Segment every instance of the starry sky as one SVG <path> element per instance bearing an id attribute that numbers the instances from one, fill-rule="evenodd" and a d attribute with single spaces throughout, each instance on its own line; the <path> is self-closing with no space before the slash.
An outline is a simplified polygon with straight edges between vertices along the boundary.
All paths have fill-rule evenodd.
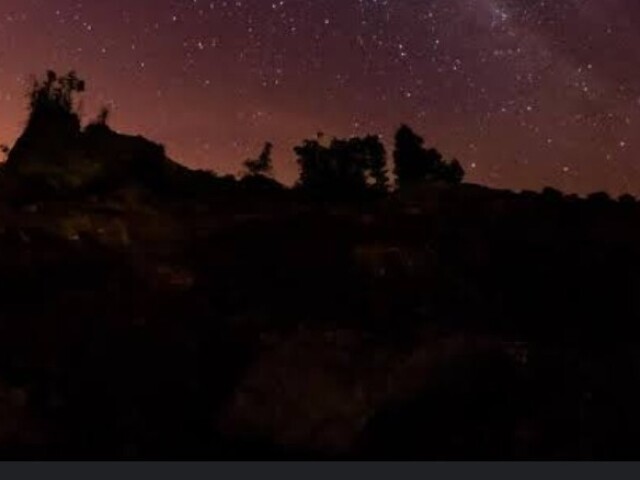
<path id="1" fill-rule="evenodd" d="M 449 158 L 457 157 L 469 171 L 468 180 L 501 188 L 538 190 L 547 185 L 582 194 L 600 190 L 640 193 L 640 3 L 635 0 L 85 0 L 0 0 L 0 142 L 12 144 L 25 121 L 25 86 L 29 76 L 51 68 L 64 72 L 74 68 L 87 81 L 89 90 L 82 102 L 82 113 L 89 120 L 103 103 L 113 108 L 112 124 L 117 130 L 142 134 L 165 144 L 171 157 L 192 167 L 236 174 L 246 158 L 257 154 L 267 139 L 275 144 L 274 157 L 278 178 L 290 184 L 298 175 L 291 147 L 303 138 L 313 138 L 319 132 L 339 136 L 379 133 L 389 142 L 397 125 L 406 121 Z"/>

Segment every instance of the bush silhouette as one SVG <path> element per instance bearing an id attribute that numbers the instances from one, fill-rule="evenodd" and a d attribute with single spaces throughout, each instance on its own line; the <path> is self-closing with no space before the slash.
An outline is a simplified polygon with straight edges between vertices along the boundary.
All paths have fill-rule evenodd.
<path id="1" fill-rule="evenodd" d="M 108 125 L 111 114 L 111 110 L 107 107 L 103 106 L 98 114 L 97 118 L 94 120 L 93 125 L 106 126 Z"/>
<path id="2" fill-rule="evenodd" d="M 436 149 L 432 148 L 428 149 L 424 147 L 425 142 L 423 138 L 418 135 L 407 125 L 402 125 L 397 132 L 395 138 L 395 149 L 394 153 L 395 171 L 399 189 L 424 182 L 443 182 L 447 184 L 459 184 L 464 180 L 465 172 L 458 160 L 454 160 L 450 163 L 445 162 L 441 153 Z"/>
<path id="3" fill-rule="evenodd" d="M 34 79 L 29 94 L 30 100 L 31 114 L 36 115 L 45 112 L 59 112 L 69 114 L 74 113 L 74 94 L 85 92 L 85 82 L 78 77 L 74 70 L 60 77 L 56 72 L 50 70 L 46 74 L 44 80 Z"/>
<path id="4" fill-rule="evenodd" d="M 461 164 L 457 159 L 453 159 L 449 165 L 444 165 L 442 176 L 443 180 L 448 183 L 453 184 L 459 184 L 463 182 L 465 175 L 465 171 Z"/>
<path id="5" fill-rule="evenodd" d="M 611 197 L 608 193 L 604 192 L 596 192 L 589 195 L 588 194 L 587 200 L 592 203 L 595 204 L 606 204 L 612 201 Z"/>
<path id="6" fill-rule="evenodd" d="M 249 176 L 271 176 L 273 173 L 273 163 L 271 158 L 273 147 L 272 143 L 266 142 L 261 153 L 257 159 L 250 159 L 244 162 L 244 166 Z"/>
<path id="7" fill-rule="evenodd" d="M 545 187 L 542 192 L 543 199 L 544 198 L 548 200 L 562 200 L 564 196 L 562 192 L 554 188 L 550 187 Z"/>
<path id="8" fill-rule="evenodd" d="M 635 204 L 636 202 L 636 198 L 630 194 L 624 194 L 619 197 L 618 201 L 623 204 Z"/>
<path id="9" fill-rule="evenodd" d="M 319 140 L 305 140 L 302 145 L 294 148 L 301 173 L 298 186 L 305 190 L 320 194 L 343 196 L 360 195 L 368 191 L 383 192 L 387 190 L 386 151 L 378 136 L 367 136 L 344 139 L 333 139 L 329 146 L 322 145 Z"/>

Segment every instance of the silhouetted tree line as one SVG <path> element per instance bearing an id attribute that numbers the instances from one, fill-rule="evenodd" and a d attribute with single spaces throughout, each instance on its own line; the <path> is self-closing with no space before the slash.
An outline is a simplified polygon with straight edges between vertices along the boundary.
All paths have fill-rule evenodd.
<path id="1" fill-rule="evenodd" d="M 0 154 L 5 157 L 3 171 L 16 173 L 23 186 L 28 183 L 36 195 L 56 184 L 58 194 L 72 185 L 83 185 L 83 190 L 116 188 L 124 183 L 145 183 L 158 195 L 206 196 L 213 191 L 228 194 L 234 192 L 281 192 L 287 189 L 274 178 L 273 144 L 267 141 L 258 156 L 243 162 L 244 171 L 240 179 L 232 175 L 221 176 L 212 171 L 187 169 L 168 159 L 163 146 L 139 137 L 117 134 L 109 127 L 110 111 L 105 106 L 83 130 L 75 96 L 86 91 L 86 84 L 74 70 L 62 75 L 50 70 L 41 78 L 34 77 L 27 91 L 29 114 L 25 130 L 12 148 L 0 144 Z M 393 152 L 389 155 L 379 135 L 328 139 L 321 133 L 314 139 L 306 139 L 293 149 L 299 170 L 299 177 L 293 190 L 321 198 L 358 198 L 369 195 L 384 195 L 393 189 L 408 190 L 424 185 L 459 185 L 464 181 L 466 171 L 457 159 L 445 160 L 441 151 L 427 145 L 424 138 L 407 125 L 401 125 L 395 134 Z M 541 193 L 525 191 L 521 194 L 551 201 L 580 200 L 577 196 L 566 195 L 555 188 L 547 187 Z M 594 205 L 605 205 L 612 200 L 606 192 L 595 192 L 586 199 Z M 627 194 L 617 199 L 624 204 L 635 204 L 635 198 Z"/>
<path id="2" fill-rule="evenodd" d="M 297 146 L 294 150 L 298 158 L 297 160 L 301 173 L 298 185 L 303 189 L 319 193 L 324 192 L 330 192 L 337 194 L 361 193 L 369 189 L 384 192 L 387 188 L 388 179 L 386 171 L 385 149 L 379 138 L 374 135 L 361 138 L 339 139 L 333 139 L 328 146 L 322 145 L 320 140 L 305 140 L 301 146 Z"/>
<path id="3" fill-rule="evenodd" d="M 367 192 L 385 193 L 390 189 L 390 182 L 387 164 L 387 152 L 379 136 L 371 135 L 341 139 L 335 138 L 327 145 L 322 145 L 322 135 L 316 140 L 306 140 L 294 149 L 300 169 L 300 177 L 298 185 L 301 189 L 317 193 L 331 193 L 336 195 L 361 194 Z M 397 132 L 395 139 L 394 159 L 397 184 L 400 189 L 426 183 L 440 183 L 452 185 L 461 183 L 466 173 L 458 161 L 446 162 L 440 152 L 433 148 L 426 149 L 424 139 L 407 126 L 403 124 Z"/>
<path id="4" fill-rule="evenodd" d="M 81 184 L 96 165 L 95 159 L 102 153 L 110 153 L 115 157 L 136 156 L 143 150 L 142 137 L 136 144 L 132 137 L 116 134 L 109 127 L 110 110 L 104 107 L 95 119 L 83 130 L 76 106 L 76 96 L 86 90 L 86 83 L 73 70 L 63 76 L 49 70 L 42 78 L 34 78 L 28 91 L 29 117 L 25 130 L 12 149 L 2 148 L 8 166 L 18 172 L 38 172 L 41 177 L 54 175 L 48 166 L 55 165 L 67 173 L 75 171 L 73 181 L 54 181 L 58 184 Z M 378 135 L 367 135 L 362 137 L 334 138 L 329 141 L 321 134 L 315 139 L 306 139 L 294 149 L 300 173 L 295 190 L 322 197 L 359 197 L 366 194 L 385 194 L 391 189 L 391 182 L 386 149 Z M 425 147 L 425 140 L 404 124 L 396 134 L 393 156 L 396 185 L 402 189 L 425 183 L 440 183 L 454 185 L 462 182 L 465 172 L 458 161 L 446 162 L 439 150 Z M 244 174 L 238 183 L 236 178 L 219 177 L 212 172 L 208 176 L 201 172 L 181 176 L 179 182 L 181 190 L 202 191 L 208 179 L 212 185 L 230 182 L 245 187 L 250 191 L 275 191 L 285 189 L 273 177 L 272 143 L 267 142 L 258 156 L 244 161 Z M 148 155 L 131 165 L 137 176 L 154 179 L 154 186 L 170 189 L 170 181 L 163 177 L 167 172 L 160 166 L 168 160 L 159 144 L 155 155 Z M 77 161 L 77 157 L 91 157 L 91 163 Z M 113 165 L 99 165 L 104 171 L 113 171 Z M 103 177 L 99 183 L 105 185 L 114 183 Z M 118 176 L 122 182 L 126 172 L 120 171 Z M 188 187 L 192 179 L 195 188 Z M 141 169 L 152 170 L 144 174 Z"/>
<path id="5" fill-rule="evenodd" d="M 130 187 L 136 185 L 163 197 L 203 197 L 220 195 L 283 192 L 287 189 L 274 177 L 273 144 L 267 141 L 257 157 L 244 160 L 242 176 L 221 175 L 209 170 L 190 170 L 168 159 L 164 147 L 141 137 L 118 134 L 109 127 L 110 110 L 106 107 L 83 129 L 77 106 L 77 96 L 86 91 L 86 83 L 73 70 L 63 75 L 48 70 L 42 78 L 34 77 L 27 91 L 29 115 L 24 131 L 13 147 L 0 144 L 0 155 L 5 156 L 2 171 L 13 174 L 13 183 L 30 192 L 29 197 L 68 194 L 72 190 L 81 195 Z M 440 151 L 427 145 L 424 138 L 407 125 L 402 125 L 395 133 L 393 151 L 390 156 L 380 136 L 370 135 L 328 139 L 321 132 L 315 139 L 306 139 L 293 148 L 299 171 L 299 177 L 292 191 L 318 198 L 331 199 L 359 198 L 384 195 L 393 189 L 409 191 L 422 185 L 458 186 L 465 178 L 465 171 L 458 159 L 446 160 Z M 523 196 L 554 202 L 581 200 L 577 195 L 566 195 L 555 188 L 547 187 L 541 193 L 524 191 Z M 606 192 L 595 192 L 586 198 L 593 205 L 605 205 L 613 201 Z M 627 194 L 618 198 L 619 204 L 635 204 L 635 198 Z"/>

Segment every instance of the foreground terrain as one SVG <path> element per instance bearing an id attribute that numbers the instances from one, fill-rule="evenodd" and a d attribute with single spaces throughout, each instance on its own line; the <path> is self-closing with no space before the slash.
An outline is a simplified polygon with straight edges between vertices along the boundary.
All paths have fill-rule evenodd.
<path id="1" fill-rule="evenodd" d="M 640 359 L 638 352 L 640 208 L 634 203 L 509 193 L 464 184 L 458 187 L 429 187 L 364 202 L 326 203 L 306 200 L 290 190 L 277 193 L 221 193 L 206 200 L 132 200 L 131 195 L 13 204 L 6 202 L 0 213 L 0 451 L 5 458 L 243 459 L 302 458 L 495 459 L 526 458 L 637 458 L 640 447 Z"/>

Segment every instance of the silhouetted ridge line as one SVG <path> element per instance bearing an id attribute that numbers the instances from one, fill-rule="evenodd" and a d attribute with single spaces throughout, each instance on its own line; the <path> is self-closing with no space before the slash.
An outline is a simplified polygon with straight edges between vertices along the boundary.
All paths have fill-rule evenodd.
<path id="1" fill-rule="evenodd" d="M 28 92 L 29 116 L 24 130 L 11 149 L 3 150 L 8 158 L 2 168 L 3 195 L 27 200 L 37 199 L 121 194 L 136 197 L 185 199 L 235 195 L 239 196 L 295 194 L 298 200 L 348 201 L 386 198 L 391 193 L 406 198 L 423 196 L 425 190 L 440 191 L 461 188 L 466 172 L 458 160 L 447 161 L 437 149 L 427 145 L 423 138 L 406 125 L 401 125 L 396 133 L 391 166 L 385 146 L 377 135 L 343 138 L 327 138 L 321 133 L 314 139 L 306 139 L 293 149 L 300 173 L 297 183 L 289 190 L 273 178 L 272 143 L 266 142 L 258 157 L 244 161 L 244 172 L 239 179 L 230 175 L 222 177 L 210 171 L 194 171 L 168 158 L 163 146 L 145 138 L 115 132 L 108 124 L 110 113 L 105 107 L 84 129 L 77 108 L 77 96 L 85 91 L 87 85 L 72 71 L 63 76 L 49 70 L 41 79 L 35 77 Z M 577 201 L 577 197 L 564 194 L 554 188 L 546 188 L 541 193 L 521 192 L 523 197 L 534 197 L 546 201 Z M 611 200 L 606 194 L 599 191 L 586 199 L 593 204 L 608 204 Z M 631 195 L 623 195 L 619 203 L 631 204 L 636 201 Z"/>

